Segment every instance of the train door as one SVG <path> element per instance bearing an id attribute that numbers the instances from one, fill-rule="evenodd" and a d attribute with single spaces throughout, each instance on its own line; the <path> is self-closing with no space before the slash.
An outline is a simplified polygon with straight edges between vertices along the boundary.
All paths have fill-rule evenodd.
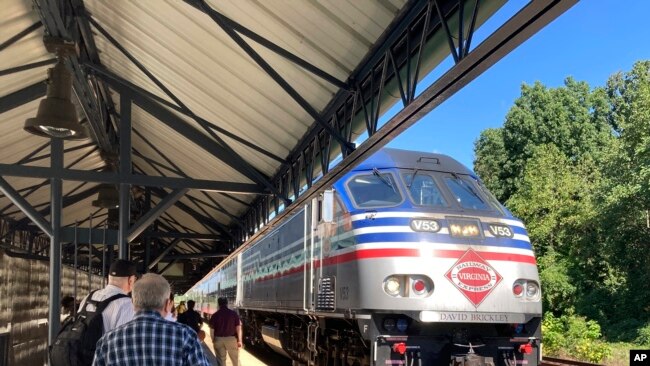
<path id="1" fill-rule="evenodd" d="M 325 227 L 333 222 L 334 200 L 334 192 L 330 190 L 324 192 L 318 198 L 314 198 L 308 207 L 308 211 L 305 216 L 305 259 L 305 294 L 304 309 L 309 311 L 324 310 L 333 310 L 334 305 L 329 303 L 333 300 L 332 292 L 334 284 L 332 283 L 333 278 L 323 276 L 324 244 L 324 239 L 326 239 Z"/>
<path id="2" fill-rule="evenodd" d="M 318 198 L 314 198 L 306 207 L 304 217 L 304 246 L 303 251 L 305 260 L 304 265 L 304 291 L 303 310 L 308 311 L 315 311 L 315 284 L 318 276 L 316 272 L 319 266 L 318 260 L 319 258 L 317 250 L 318 242 L 317 233 L 319 202 Z"/>
<path id="3" fill-rule="evenodd" d="M 236 287 L 236 294 L 235 303 L 236 307 L 240 307 L 242 306 L 243 294 L 243 288 L 244 286 L 242 280 L 242 253 L 237 254 L 237 261 L 236 259 L 237 267 L 236 282 L 237 286 Z"/>

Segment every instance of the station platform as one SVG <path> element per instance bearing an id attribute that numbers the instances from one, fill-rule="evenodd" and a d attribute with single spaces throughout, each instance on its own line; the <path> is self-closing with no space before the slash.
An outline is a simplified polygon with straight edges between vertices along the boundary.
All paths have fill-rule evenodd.
<path id="1" fill-rule="evenodd" d="M 276 363 L 267 363 L 247 351 L 244 346 L 240 351 L 240 356 L 239 354 L 240 362 L 240 366 L 265 366 L 280 365 Z M 202 328 L 206 333 L 206 337 L 205 341 L 207 345 L 214 354 L 216 354 L 214 350 L 212 340 L 210 334 L 210 329 L 207 324 L 203 324 Z M 221 366 L 233 366 L 230 360 L 228 358 L 226 365 Z M 288 359 L 287 362 L 291 362 Z"/>

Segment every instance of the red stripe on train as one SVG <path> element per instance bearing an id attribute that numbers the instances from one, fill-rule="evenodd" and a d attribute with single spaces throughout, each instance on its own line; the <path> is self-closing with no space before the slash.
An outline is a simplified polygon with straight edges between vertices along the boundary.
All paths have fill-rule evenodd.
<path id="1" fill-rule="evenodd" d="M 314 261 L 314 267 L 317 268 L 324 266 L 336 265 L 358 260 L 367 259 L 405 257 L 409 258 L 423 257 L 419 249 L 405 248 L 382 248 L 380 249 L 364 249 L 326 258 Z M 518 262 L 536 265 L 536 260 L 534 256 L 510 253 L 488 252 L 477 252 L 484 260 L 492 260 Z M 466 252 L 463 250 L 433 250 L 433 257 L 440 258 L 459 258 Z M 262 281 L 281 277 L 302 272 L 305 266 L 294 267 L 285 271 L 257 279 L 256 281 Z"/>

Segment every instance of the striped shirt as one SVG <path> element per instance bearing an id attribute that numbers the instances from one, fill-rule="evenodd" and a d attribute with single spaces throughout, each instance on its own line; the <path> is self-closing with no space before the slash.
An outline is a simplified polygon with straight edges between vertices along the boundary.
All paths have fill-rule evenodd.
<path id="1" fill-rule="evenodd" d="M 165 320 L 157 311 L 140 311 L 135 314 L 134 320 L 107 333 L 98 341 L 92 366 L 147 366 L 151 365 L 162 366 L 210 366 L 204 355 L 195 332 L 186 325 Z"/>
<path id="2" fill-rule="evenodd" d="M 105 333 L 132 320 L 135 313 L 131 297 L 126 297 L 114 300 L 105 308 L 102 314 Z M 92 300 L 101 301 L 118 294 L 126 294 L 122 289 L 109 283 L 105 288 L 97 291 L 92 295 Z M 80 303 L 79 311 L 82 310 L 86 302 L 86 298 Z M 88 306 L 88 310 L 94 311 L 94 305 L 90 304 Z"/>

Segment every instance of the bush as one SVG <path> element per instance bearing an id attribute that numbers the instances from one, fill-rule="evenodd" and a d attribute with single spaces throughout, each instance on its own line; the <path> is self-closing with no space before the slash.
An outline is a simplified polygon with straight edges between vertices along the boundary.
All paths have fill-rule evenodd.
<path id="1" fill-rule="evenodd" d="M 545 315 L 542 323 L 543 345 L 544 353 L 551 355 L 558 356 L 565 354 L 578 359 L 593 362 L 600 362 L 611 354 L 611 350 L 608 345 L 600 340 L 601 332 L 599 324 L 595 321 L 574 315 L 564 315 L 560 317 L 556 317 L 550 312 Z"/>
<path id="2" fill-rule="evenodd" d="M 636 339 L 635 338 L 635 343 L 646 347 L 650 346 L 650 323 L 647 323 L 644 327 L 640 328 L 637 333 L 638 335 Z"/>

